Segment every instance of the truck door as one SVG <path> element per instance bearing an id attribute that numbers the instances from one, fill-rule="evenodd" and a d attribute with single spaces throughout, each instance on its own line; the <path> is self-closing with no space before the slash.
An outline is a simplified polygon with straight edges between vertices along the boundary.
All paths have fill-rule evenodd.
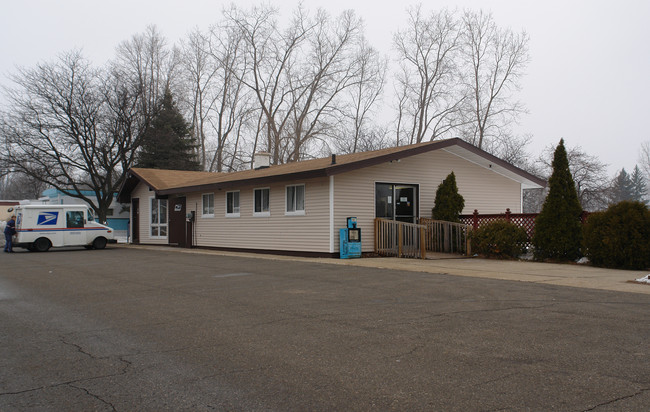
<path id="1" fill-rule="evenodd" d="M 70 210 L 66 212 L 66 228 L 64 231 L 64 245 L 68 246 L 71 245 L 86 245 L 89 241 L 85 235 L 91 231 L 84 231 L 84 212 L 81 210 Z"/>
<path id="2" fill-rule="evenodd" d="M 48 238 L 53 246 L 57 247 L 63 245 L 64 240 L 65 224 L 64 213 L 62 209 L 25 209 L 23 217 L 24 221 L 23 225 L 31 227 L 32 236 L 29 242 L 35 241 L 40 237 Z"/>

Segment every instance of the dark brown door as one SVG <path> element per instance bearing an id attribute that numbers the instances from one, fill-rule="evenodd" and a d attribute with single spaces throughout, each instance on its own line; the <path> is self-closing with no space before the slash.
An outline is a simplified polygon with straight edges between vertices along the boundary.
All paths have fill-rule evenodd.
<path id="1" fill-rule="evenodd" d="M 186 228 L 186 197 L 179 197 L 177 198 L 170 199 L 169 220 L 169 244 L 173 246 L 188 247 L 187 243 Z"/>
<path id="2" fill-rule="evenodd" d="M 139 243 L 139 198 L 133 198 L 131 204 L 131 219 L 132 217 L 131 226 L 132 233 L 131 238 L 131 242 L 135 244 Z"/>

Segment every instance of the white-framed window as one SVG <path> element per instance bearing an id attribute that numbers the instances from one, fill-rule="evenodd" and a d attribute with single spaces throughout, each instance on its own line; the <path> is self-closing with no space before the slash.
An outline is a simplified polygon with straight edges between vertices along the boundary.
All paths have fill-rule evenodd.
<path id="1" fill-rule="evenodd" d="M 210 193 L 206 194 L 202 194 L 202 217 L 206 218 L 210 218 L 214 217 L 214 193 Z"/>
<path id="2" fill-rule="evenodd" d="M 258 189 L 254 189 L 254 216 L 270 216 L 270 188 L 260 188 Z"/>
<path id="3" fill-rule="evenodd" d="M 285 215 L 305 215 L 305 187 L 304 183 L 299 185 L 290 185 L 286 186 L 286 202 Z"/>
<path id="4" fill-rule="evenodd" d="M 150 201 L 151 206 L 150 227 L 150 233 L 152 238 L 166 238 L 168 232 L 167 199 L 157 199 L 152 197 Z"/>
<path id="5" fill-rule="evenodd" d="M 240 217 L 240 191 L 232 191 L 226 193 L 226 217 Z"/>

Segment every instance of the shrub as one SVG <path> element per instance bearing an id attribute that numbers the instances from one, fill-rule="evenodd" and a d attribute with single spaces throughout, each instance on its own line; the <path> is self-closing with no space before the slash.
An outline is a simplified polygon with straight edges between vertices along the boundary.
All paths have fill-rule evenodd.
<path id="1" fill-rule="evenodd" d="M 600 212 L 590 215 L 584 227 L 584 244 L 585 254 L 594 265 L 611 268 L 632 269 L 642 270 L 650 267 L 650 211 L 643 203 L 634 201 L 624 201 L 611 206 L 604 212 Z"/>
<path id="2" fill-rule="evenodd" d="M 464 200 L 463 196 L 459 194 L 454 172 L 452 171 L 443 181 L 438 187 L 435 198 L 435 205 L 432 210 L 432 219 L 454 222 L 459 222 L 459 216 L 464 207 Z"/>
<path id="3" fill-rule="evenodd" d="M 503 220 L 490 223 L 481 227 L 473 232 L 472 237 L 472 243 L 474 251 L 480 254 L 489 256 L 502 258 L 509 257 L 516 257 L 523 254 L 528 237 L 525 229 L 519 227 L 512 223 Z"/>
<path id="4" fill-rule="evenodd" d="M 566 150 L 562 139 L 554 152 L 553 172 L 549 180 L 549 192 L 546 198 L 541 212 L 538 216 L 535 223 L 535 233 L 532 240 L 536 259 L 574 260 L 581 256 L 582 232 L 580 217 L 582 209 L 578 199 L 574 182 L 569 167 Z"/>

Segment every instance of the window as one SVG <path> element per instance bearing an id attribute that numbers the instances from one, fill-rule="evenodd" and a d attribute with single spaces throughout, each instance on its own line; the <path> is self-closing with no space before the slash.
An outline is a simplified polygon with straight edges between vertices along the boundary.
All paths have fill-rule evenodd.
<path id="1" fill-rule="evenodd" d="M 84 211 L 66 211 L 66 224 L 67 228 L 84 228 Z"/>
<path id="2" fill-rule="evenodd" d="M 231 192 L 226 192 L 226 216 L 233 217 L 240 217 L 239 191 L 235 191 Z"/>
<path id="3" fill-rule="evenodd" d="M 254 189 L 254 215 L 261 216 L 270 216 L 269 202 L 270 188 L 265 188 L 263 189 Z"/>
<path id="4" fill-rule="evenodd" d="M 167 199 L 159 199 L 151 198 L 151 218 L 150 222 L 151 230 L 151 237 L 155 237 L 164 238 L 167 236 Z"/>
<path id="5" fill-rule="evenodd" d="M 305 185 L 293 185 L 286 187 L 286 215 L 305 215 Z"/>
<path id="6" fill-rule="evenodd" d="M 202 217 L 214 217 L 214 195 L 215 194 L 212 193 L 208 194 L 203 194 L 202 199 L 203 199 L 202 204 Z"/>

